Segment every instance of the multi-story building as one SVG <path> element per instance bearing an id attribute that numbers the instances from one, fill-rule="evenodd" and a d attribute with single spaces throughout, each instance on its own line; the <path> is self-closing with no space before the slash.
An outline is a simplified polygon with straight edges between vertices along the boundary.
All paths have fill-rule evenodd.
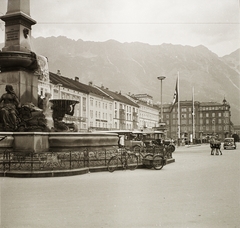
<path id="1" fill-rule="evenodd" d="M 38 94 L 43 97 L 47 91 L 52 94 L 52 99 L 69 99 L 79 101 L 75 108 L 74 116 L 65 116 L 64 121 L 70 123 L 75 123 L 78 127 L 78 131 L 101 130 L 122 129 L 127 129 L 131 130 L 136 129 L 157 129 L 159 122 L 159 106 L 153 104 L 153 100 L 151 96 L 146 94 L 129 95 L 124 95 L 119 92 L 113 92 L 107 88 L 94 86 L 92 82 L 87 85 L 80 82 L 78 78 L 73 79 L 64 77 L 59 74 L 49 73 L 49 80 L 39 80 Z M 166 133 L 168 137 L 174 138 L 178 138 L 178 128 L 180 128 L 180 137 L 189 140 L 193 137 L 197 139 L 203 139 L 211 135 L 218 134 L 220 138 L 230 137 L 234 132 L 231 116 L 230 106 L 224 97 L 223 103 L 213 102 L 201 102 L 195 101 L 193 106 L 192 101 L 180 101 L 180 112 L 178 115 L 178 104 L 171 110 L 171 105 L 163 105 L 163 120 L 166 124 Z M 180 114 L 180 124 L 178 118 Z"/>
<path id="2" fill-rule="evenodd" d="M 45 93 L 47 92 L 52 94 L 52 99 L 69 99 L 78 101 L 75 107 L 74 116 L 65 115 L 64 121 L 68 123 L 73 123 L 77 126 L 79 131 L 105 130 L 118 129 L 138 129 L 138 105 L 119 92 L 113 92 L 107 89 L 108 88 L 94 86 L 92 82 L 87 85 L 79 82 L 78 78 L 73 79 L 62 76 L 59 74 L 50 73 L 49 78 L 49 82 L 41 80 L 39 80 L 38 95 L 44 97 Z"/>
<path id="3" fill-rule="evenodd" d="M 113 129 L 118 129 L 123 130 L 127 129 L 129 130 L 138 129 L 138 112 L 139 106 L 134 102 L 126 96 L 122 95 L 121 92 L 115 92 L 111 91 L 107 88 L 106 88 L 102 87 L 98 87 L 101 91 L 105 93 L 114 100 L 113 111 L 114 109 L 113 116 L 113 120 L 114 124 L 113 125 Z"/>
<path id="4" fill-rule="evenodd" d="M 88 111 L 89 109 L 88 125 L 90 130 L 107 130 L 112 129 L 114 125 L 113 116 L 113 110 L 114 100 L 107 94 L 100 90 L 99 89 L 98 87 L 94 86 L 92 82 L 89 82 L 89 88 L 88 86 L 89 94 L 89 102 Z"/>
<path id="5" fill-rule="evenodd" d="M 135 94 L 129 95 L 131 94 L 127 95 L 137 104 L 139 105 L 139 112 L 138 119 L 139 123 L 138 125 L 138 129 L 153 129 L 157 127 L 159 122 L 159 106 L 153 104 L 153 97 L 147 94 Z"/>
<path id="6" fill-rule="evenodd" d="M 195 139 L 203 139 L 211 135 L 217 135 L 222 139 L 231 135 L 232 133 L 231 113 L 229 104 L 224 97 L 223 103 L 213 102 L 201 102 L 195 101 L 193 106 L 192 101 L 180 101 L 180 112 L 178 115 L 178 106 L 177 104 L 170 113 L 170 105 L 164 105 L 163 112 L 164 113 L 163 117 L 166 124 L 168 135 L 169 137 L 176 138 L 178 137 L 178 127 L 180 127 L 180 134 L 181 138 L 189 139 L 195 134 Z M 178 119 L 180 115 L 180 124 Z"/>

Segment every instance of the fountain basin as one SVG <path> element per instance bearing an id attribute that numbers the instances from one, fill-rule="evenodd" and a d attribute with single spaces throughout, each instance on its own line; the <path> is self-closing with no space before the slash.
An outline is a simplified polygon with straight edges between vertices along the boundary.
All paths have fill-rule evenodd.
<path id="1" fill-rule="evenodd" d="M 58 132 L 56 133 L 49 133 L 49 149 L 52 151 L 76 151 L 80 149 L 81 148 L 99 148 L 104 147 L 104 148 L 116 146 L 118 145 L 118 136 L 117 134 L 97 133 L 71 133 L 67 132 L 67 133 Z"/>
<path id="2" fill-rule="evenodd" d="M 13 51 L 8 51 L 10 52 L 0 52 L 0 67 L 2 72 L 12 70 L 18 68 L 24 68 L 30 70 L 34 70 L 38 67 L 35 53 L 29 53 Z"/>
<path id="3" fill-rule="evenodd" d="M 118 145 L 118 135 L 113 133 L 90 133 L 68 132 L 14 132 L 12 133 L 0 132 L 0 137 L 7 135 L 7 138 L 0 142 L 0 150 L 3 150 L 4 148 L 8 148 L 8 150 L 15 152 L 34 152 L 38 153 L 45 152 L 56 152 L 73 151 L 77 151 L 83 148 L 111 148 Z"/>

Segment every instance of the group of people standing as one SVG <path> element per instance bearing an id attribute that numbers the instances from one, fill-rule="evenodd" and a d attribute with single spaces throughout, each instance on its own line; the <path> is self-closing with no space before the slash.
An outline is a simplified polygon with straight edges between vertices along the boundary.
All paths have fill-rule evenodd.
<path id="1" fill-rule="evenodd" d="M 221 141 L 219 141 L 217 137 L 212 137 L 210 140 L 211 155 L 214 155 L 214 151 L 216 151 L 215 155 L 222 155 L 221 148 Z"/>

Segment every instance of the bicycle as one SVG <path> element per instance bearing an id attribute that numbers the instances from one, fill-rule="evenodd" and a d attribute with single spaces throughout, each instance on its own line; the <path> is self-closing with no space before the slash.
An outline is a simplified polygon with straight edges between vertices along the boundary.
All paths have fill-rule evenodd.
<path id="1" fill-rule="evenodd" d="M 159 146 L 160 145 L 156 144 L 153 143 L 152 145 L 142 146 L 136 146 L 133 148 L 133 152 L 138 156 L 139 160 L 139 162 L 142 162 L 143 159 L 147 159 L 154 158 L 152 157 L 156 154 L 159 154 L 161 150 L 162 152 L 164 148 Z"/>
<path id="2" fill-rule="evenodd" d="M 145 155 L 142 159 L 142 162 L 144 166 L 148 168 L 152 168 L 152 167 L 156 170 L 161 170 L 166 163 L 167 159 L 167 152 L 165 147 L 161 146 L 155 144 L 153 147 L 153 153 L 149 153 Z"/>
<path id="3" fill-rule="evenodd" d="M 113 172 L 120 167 L 124 168 L 122 169 L 126 169 L 128 168 L 131 170 L 135 170 L 138 166 L 138 157 L 133 153 L 128 150 L 124 147 L 117 149 L 117 154 L 112 156 L 109 160 L 108 163 L 108 170 L 109 172 Z"/>

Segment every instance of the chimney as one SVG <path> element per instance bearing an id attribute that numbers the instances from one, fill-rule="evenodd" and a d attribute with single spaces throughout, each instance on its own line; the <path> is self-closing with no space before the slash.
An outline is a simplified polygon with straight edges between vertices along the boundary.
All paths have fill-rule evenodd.
<path id="1" fill-rule="evenodd" d="M 57 70 L 57 75 L 60 76 L 61 76 L 61 74 L 60 70 Z"/>
<path id="2" fill-rule="evenodd" d="M 89 83 L 89 86 L 92 86 L 93 84 L 93 82 L 91 80 Z"/>
<path id="3" fill-rule="evenodd" d="M 79 82 L 79 77 L 75 77 L 75 81 Z"/>

